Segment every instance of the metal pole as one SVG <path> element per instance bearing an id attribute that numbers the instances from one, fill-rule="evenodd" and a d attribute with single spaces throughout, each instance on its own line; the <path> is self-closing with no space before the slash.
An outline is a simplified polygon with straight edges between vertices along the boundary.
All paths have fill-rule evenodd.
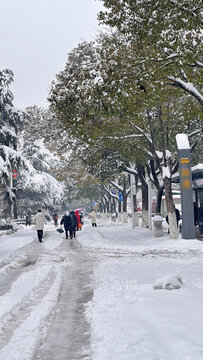
<path id="1" fill-rule="evenodd" d="M 176 139 L 178 148 L 179 162 L 179 175 L 180 179 L 181 199 L 182 221 L 182 238 L 187 239 L 195 239 L 194 214 L 193 204 L 192 187 L 191 162 L 190 149 L 188 139 L 186 134 L 177 134 Z"/>

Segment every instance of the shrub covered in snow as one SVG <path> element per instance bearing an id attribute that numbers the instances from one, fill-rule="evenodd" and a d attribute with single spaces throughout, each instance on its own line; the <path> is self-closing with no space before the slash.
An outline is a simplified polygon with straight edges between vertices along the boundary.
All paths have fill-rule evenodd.
<path id="1" fill-rule="evenodd" d="M 155 290 L 160 289 L 165 289 L 169 290 L 178 289 L 180 288 L 183 282 L 181 276 L 179 275 L 169 275 L 162 277 L 156 280 L 153 286 L 153 287 Z"/>

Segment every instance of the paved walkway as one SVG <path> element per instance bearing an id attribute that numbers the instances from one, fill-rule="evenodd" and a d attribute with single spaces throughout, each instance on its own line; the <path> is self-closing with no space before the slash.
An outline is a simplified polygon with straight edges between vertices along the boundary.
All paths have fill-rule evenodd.
<path id="1" fill-rule="evenodd" d="M 60 293 L 55 315 L 51 322 L 47 337 L 42 344 L 34 358 L 34 360 L 62 360 L 89 359 L 90 332 L 89 325 L 86 320 L 85 313 L 85 304 L 91 300 L 93 294 L 92 275 L 95 259 L 89 255 L 87 250 L 81 247 L 77 240 L 65 240 L 62 245 L 63 249 L 67 252 L 68 260 L 68 264 L 64 270 L 62 287 Z"/>

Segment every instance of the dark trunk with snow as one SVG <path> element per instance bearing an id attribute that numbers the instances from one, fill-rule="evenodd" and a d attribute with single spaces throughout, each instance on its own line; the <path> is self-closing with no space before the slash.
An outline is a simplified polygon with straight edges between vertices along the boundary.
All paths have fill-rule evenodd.
<path id="1" fill-rule="evenodd" d="M 159 188 L 157 191 L 157 194 L 155 208 L 155 212 L 156 214 L 160 214 L 161 212 L 161 203 L 164 187 L 164 186 L 160 187 Z"/>
<path id="2" fill-rule="evenodd" d="M 166 177 L 163 179 L 164 183 L 164 188 L 165 192 L 166 204 L 168 215 L 169 224 L 170 232 L 170 238 L 173 239 L 177 239 L 179 235 L 179 231 L 178 231 L 176 215 L 175 211 L 175 207 L 173 201 L 172 191 L 171 184 L 171 179 L 167 177 Z"/>

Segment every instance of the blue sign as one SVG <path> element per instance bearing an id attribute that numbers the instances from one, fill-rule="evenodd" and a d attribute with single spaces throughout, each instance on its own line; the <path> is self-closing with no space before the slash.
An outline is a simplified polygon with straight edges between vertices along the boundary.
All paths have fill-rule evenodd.
<path id="1" fill-rule="evenodd" d="M 123 200 L 123 196 L 120 190 L 119 191 L 118 193 L 119 197 L 119 202 L 122 202 Z"/>

